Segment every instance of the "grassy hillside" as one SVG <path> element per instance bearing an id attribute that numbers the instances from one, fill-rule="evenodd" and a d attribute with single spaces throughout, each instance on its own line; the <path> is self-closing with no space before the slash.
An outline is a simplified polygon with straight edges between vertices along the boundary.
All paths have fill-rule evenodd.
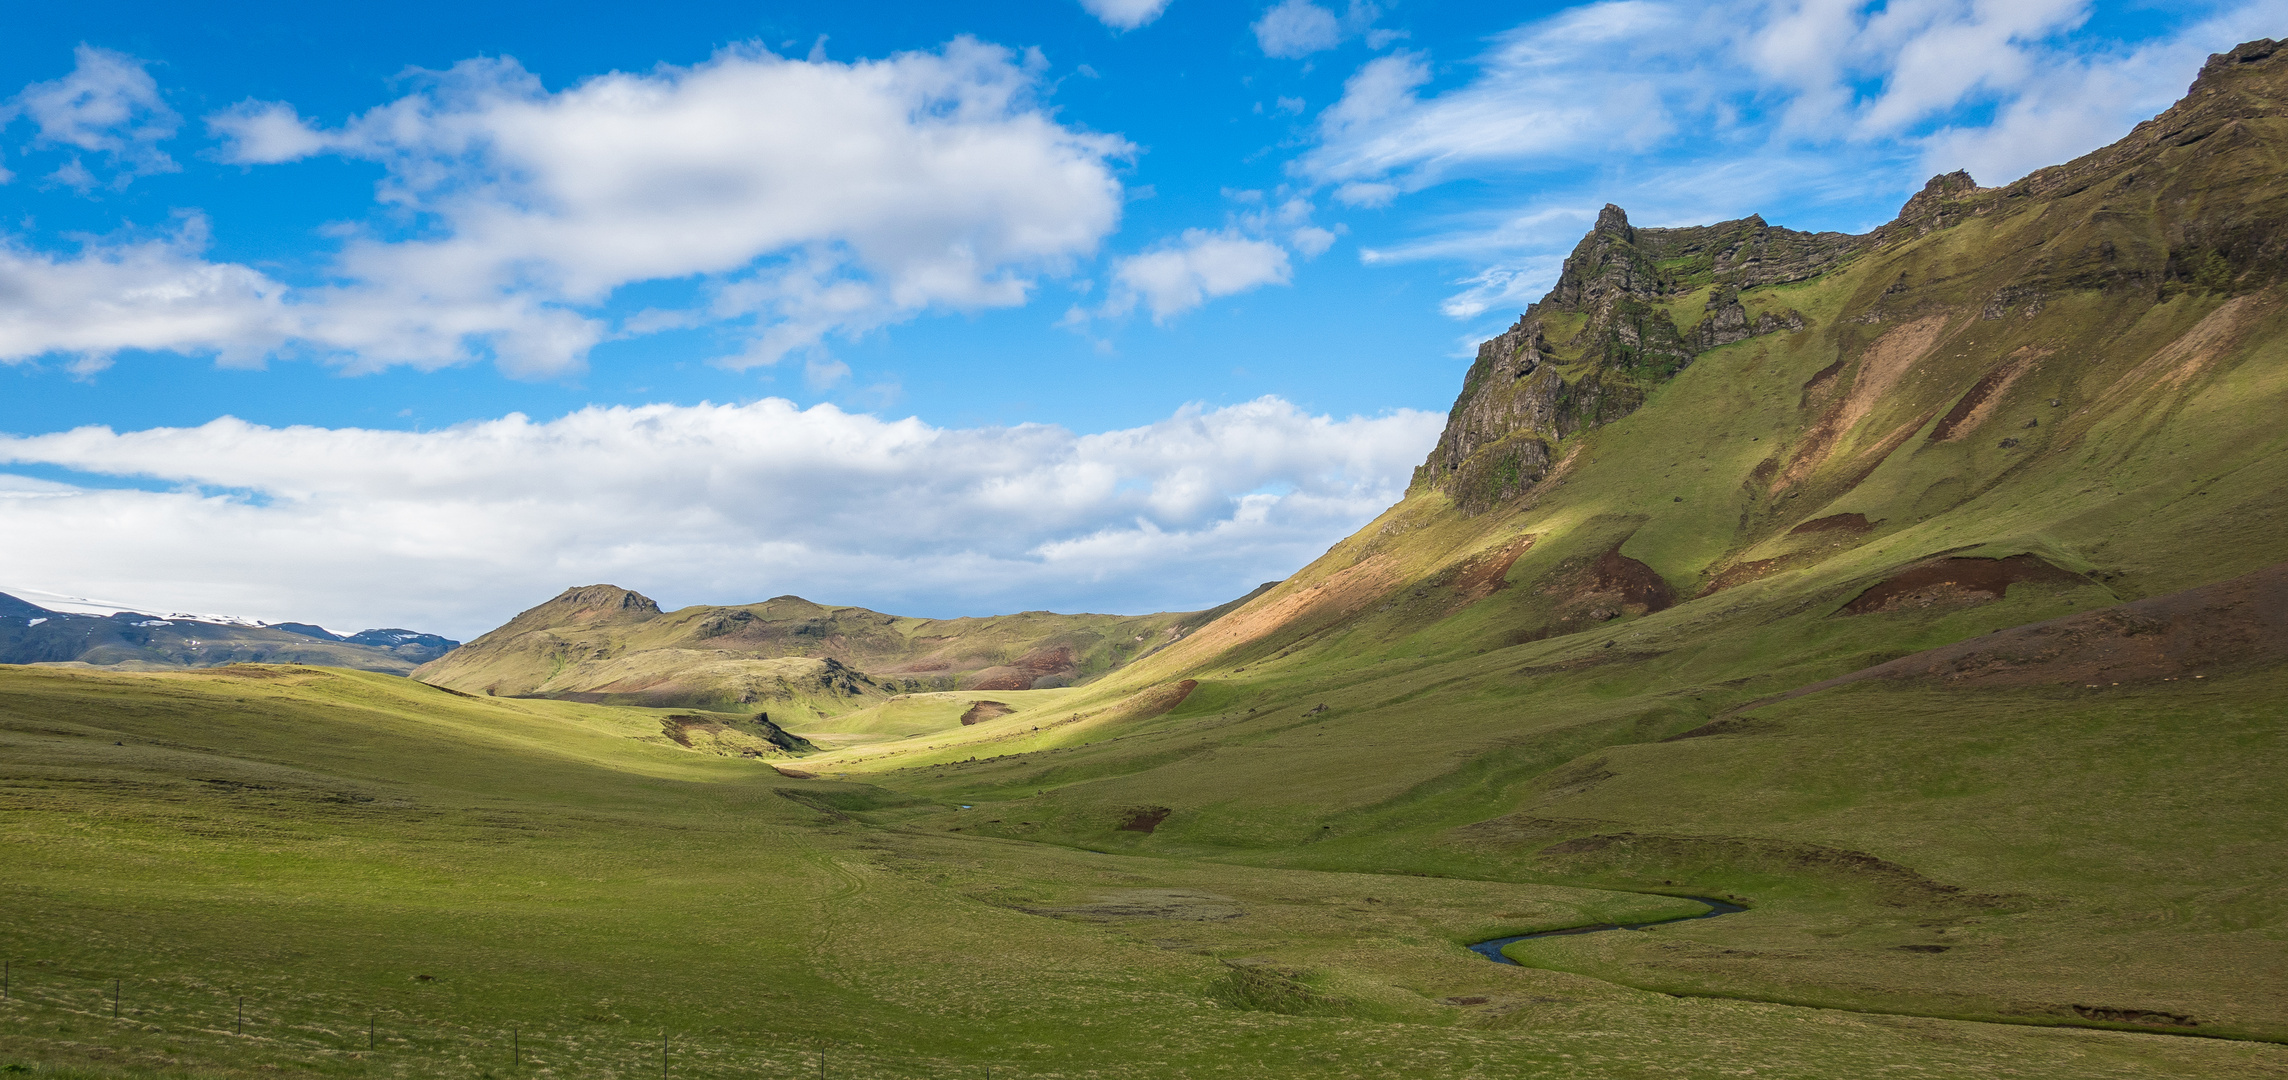
<path id="1" fill-rule="evenodd" d="M 1036 612 L 994 617 L 935 620 L 891 616 L 856 607 L 828 607 L 790 596 L 738 607 L 698 606 L 664 613 L 650 599 L 617 587 L 600 585 L 572 589 L 415 672 L 423 681 L 483 695 L 552 697 L 627 704 L 772 709 L 804 721 L 877 705 L 896 694 L 927 691 L 1047 689 L 1094 678 L 1168 645 L 1238 605 L 1239 601 L 1206 611 L 1134 617 Z"/>
<path id="2" fill-rule="evenodd" d="M 2288 965 L 2281 913 L 2257 898 L 2279 890 L 2284 823 L 2262 779 L 2284 766 L 2279 657 L 2185 651 L 2177 662 L 2123 673 L 2082 662 L 2018 687 L 1888 679 L 1753 708 L 1771 695 L 1994 631 L 2219 581 L 2288 560 L 2288 458 L 2276 418 L 2288 411 L 2288 329 L 2280 249 L 2288 123 L 2277 111 L 2288 60 L 2261 48 L 2219 60 L 2194 98 L 2107 151 L 1997 190 L 1942 177 L 1892 225 L 1809 279 L 1737 289 L 1743 308 L 1800 315 L 1802 323 L 1712 347 L 1659 381 L 1586 352 L 1599 343 L 1542 327 L 1536 372 L 1637 379 L 1640 407 L 1549 441 L 1549 471 L 1504 497 L 1448 489 L 1439 455 L 1404 503 L 1284 583 L 1177 645 L 1058 701 L 959 732 L 806 765 L 991 809 L 1008 837 L 1275 866 L 1394 869 L 1516 881 L 1590 883 L 1746 897 L 1755 913 L 1666 931 L 1678 942 L 1633 950 L 1626 935 L 1531 947 L 1548 962 L 1647 987 L 2023 1022 L 2111 1023 L 2281 1038 L 2288 1016 L 2260 989 Z M 2211 612 L 2203 632 L 2224 640 L 2278 635 L 2248 607 Z M 1703 312 L 1715 283 L 1680 276 L 1660 300 L 1677 313 Z M 1500 350 L 1475 367 L 1454 424 L 1483 423 L 1483 388 Z M 1494 459 L 1562 423 L 1479 444 Z M 1122 831 L 1138 806 L 1166 812 L 1153 834 Z M 1672 242 L 1638 229 L 1598 254 Z M 1188 683 L 1172 711 L 1138 709 Z"/>
<path id="3" fill-rule="evenodd" d="M 20 960 L 0 1055 L 91 1070 L 653 1076 L 664 1032 L 673 1076 L 807 1074 L 822 1046 L 845 1075 L 1602 1077 L 1959 1075 L 2093 1077 L 2288 1076 L 2288 831 L 2275 780 L 2288 768 L 2288 343 L 2288 57 L 2262 42 L 2213 61 L 2191 99 L 2110 149 L 1996 190 L 1944 176 L 1868 237 L 1793 234 L 1753 219 L 1694 230 L 1634 230 L 1616 208 L 1583 243 L 1552 296 L 1478 356 L 1443 439 L 1406 499 L 1298 574 L 1227 611 L 1134 619 L 1038 614 L 934 624 L 795 600 L 667 613 L 625 589 L 574 589 L 408 680 L 288 667 L 137 676 L 0 668 L 7 952 Z M 1695 896 L 1746 908 L 1717 918 L 1516 942 L 1497 966 L 1465 945 L 1530 932 L 1705 912 Z M 780 724 L 821 750 L 794 759 L 770 734 Z"/>
<path id="4" fill-rule="evenodd" d="M 2276 1048 L 2242 1043 L 1960 1024 L 1670 997 L 1554 970 L 1490 965 L 1458 944 L 1504 931 L 1656 916 L 1695 905 L 1591 889 L 1100 854 L 898 825 L 943 809 L 861 785 L 785 780 L 761 764 L 629 738 L 612 728 L 638 711 L 560 702 L 465 699 L 390 677 L 290 668 L 227 669 L 195 675 L 106 675 L 0 668 L 0 724 L 9 862 L 0 949 L 13 958 L 0 1057 L 77 1075 L 317 1073 L 352 1076 L 655 1075 L 664 1031 L 673 1075 L 732 1077 L 813 1069 L 822 1044 L 837 1075 L 1165 1076 L 1169 1075 L 1458 1076 L 1710 1074 L 1754 1059 L 1762 1076 L 1860 1075 L 1906 1059 L 1942 1071 L 2021 1076 L 2267 1075 L 2283 1071 Z"/>

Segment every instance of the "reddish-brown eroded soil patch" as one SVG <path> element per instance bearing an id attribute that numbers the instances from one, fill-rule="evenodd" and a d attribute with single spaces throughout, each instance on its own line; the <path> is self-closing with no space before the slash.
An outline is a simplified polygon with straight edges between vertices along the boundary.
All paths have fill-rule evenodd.
<path id="1" fill-rule="evenodd" d="M 1955 686 L 2017 686 L 2069 684 L 2098 687 L 2162 681 L 2288 660 L 2288 562 L 2223 582 L 2005 630 L 1964 642 L 1927 651 L 1795 690 L 1772 700 L 1783 700 L 1870 678 L 1928 679 Z"/>
<path id="2" fill-rule="evenodd" d="M 1617 594 L 1623 605 L 1642 608 L 1648 614 L 1674 606 L 1676 598 L 1673 590 L 1664 578 L 1646 564 L 1621 554 L 1617 545 L 1599 558 L 1593 568 L 1593 592 Z"/>
<path id="3" fill-rule="evenodd" d="M 1017 709 L 1005 703 L 989 700 L 980 700 L 973 703 L 959 718 L 962 726 L 970 726 L 1012 714 Z"/>
<path id="4" fill-rule="evenodd" d="M 1034 649 L 1010 664 L 984 668 L 970 675 L 968 690 L 1019 690 L 1033 688 L 1039 680 L 1055 677 L 1069 677 L 1077 673 L 1077 667 L 1069 647 L 1058 646 Z"/>
<path id="5" fill-rule="evenodd" d="M 1929 442 L 1935 443 L 1948 441 L 1966 435 L 1982 423 L 1998 399 L 2029 367 L 2032 353 L 2015 357 L 1991 371 L 1975 383 L 1940 420 L 1928 437 Z"/>
<path id="6" fill-rule="evenodd" d="M 1788 555 L 1774 558 L 1748 561 L 1735 564 L 1718 573 L 1702 590 L 1698 595 L 1704 597 L 1763 578 L 1780 569 L 1793 560 Z"/>
<path id="7" fill-rule="evenodd" d="M 1123 821 L 1116 827 L 1122 831 L 1131 831 L 1150 834 L 1173 812 L 1169 807 L 1134 807 L 1124 812 Z"/>
<path id="8" fill-rule="evenodd" d="M 1507 574 L 1518 558 L 1531 548 L 1536 538 L 1530 535 L 1516 539 L 1500 548 L 1481 553 L 1454 569 L 1449 580 L 1443 583 L 1453 591 L 1455 609 L 1466 606 L 1508 587 Z"/>
<path id="9" fill-rule="evenodd" d="M 2087 583 L 2087 579 L 2053 565 L 2030 553 L 1996 559 L 1951 557 L 1931 560 L 1908 568 L 1865 590 L 1842 608 L 1842 613 L 1852 615 L 1984 602 L 2004 597 L 2009 585 L 2022 582 Z"/>

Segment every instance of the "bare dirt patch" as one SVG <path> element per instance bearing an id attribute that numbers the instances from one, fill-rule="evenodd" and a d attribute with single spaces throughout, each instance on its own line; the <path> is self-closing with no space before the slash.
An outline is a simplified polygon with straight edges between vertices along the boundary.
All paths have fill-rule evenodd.
<path id="1" fill-rule="evenodd" d="M 1934 443 L 1952 441 L 1966 436 L 1983 424 L 2011 386 L 2052 350 L 2038 350 L 2030 346 L 2020 348 L 2007 360 L 1976 382 L 1939 421 L 1927 439 Z"/>
<path id="2" fill-rule="evenodd" d="M 1710 580 L 1697 596 L 1703 597 L 1761 579 L 1801 559 L 1793 556 L 1780 556 L 1773 558 L 1740 562 L 1727 567 Z"/>
<path id="3" fill-rule="evenodd" d="M 973 703 L 959 718 L 962 726 L 970 726 L 1009 715 L 1018 710 L 1002 701 L 980 700 Z"/>
<path id="4" fill-rule="evenodd" d="M 2057 567 L 2030 553 L 2000 558 L 1941 558 L 1914 565 L 1868 588 L 1844 606 L 1840 614 L 1853 615 L 1979 603 L 2003 598 L 2009 585 L 2022 582 L 2088 583 L 2085 577 Z"/>
<path id="5" fill-rule="evenodd" d="M 2155 1026 L 2186 1027 L 2198 1026 L 2199 1021 L 2189 1016 L 2161 1011 L 2073 1005 L 2072 1012 L 2086 1019 Z"/>
<path id="6" fill-rule="evenodd" d="M 1529 534 L 1502 546 L 1479 554 L 1448 571 L 1443 580 L 1436 583 L 1452 590 L 1453 600 L 1452 607 L 1456 610 L 1508 588 L 1507 574 L 1518 558 L 1531 548 L 1537 538 Z"/>
<path id="7" fill-rule="evenodd" d="M 1545 625 L 1520 632 L 1510 640 L 1515 644 L 1579 632 L 1627 614 L 1649 614 L 1673 606 L 1678 601 L 1674 590 L 1661 575 L 1646 564 L 1620 553 L 1619 543 L 1592 560 L 1562 564 L 1543 591 L 1558 598 L 1555 618 Z"/>
<path id="8" fill-rule="evenodd" d="M 1946 316 L 1931 316 L 1895 328 L 1878 337 L 1861 355 L 1848 391 L 1812 425 L 1790 459 L 1770 482 L 1769 493 L 1776 494 L 1805 478 L 1825 462 L 1841 438 L 1861 422 L 1913 366 L 1936 345 L 1947 324 Z M 1805 403 L 1813 401 L 1812 387 L 1807 383 Z"/>
<path id="9" fill-rule="evenodd" d="M 2105 394 L 2098 407 L 2113 407 L 2150 394 L 2158 383 L 2167 388 L 2180 388 L 2195 378 L 2221 357 L 2239 345 L 2247 330 L 2280 298 L 2277 289 L 2235 297 L 2221 305 L 2185 333 L 2124 374 Z"/>
<path id="10" fill-rule="evenodd" d="M 1835 386 L 1838 378 L 1847 361 L 1840 357 L 1832 364 L 1813 375 L 1802 387 L 1802 397 L 1798 407 L 1807 410 L 1819 405 L 1824 405 Z"/>
<path id="11" fill-rule="evenodd" d="M 1151 807 L 1134 807 L 1124 812 L 1123 820 L 1116 828 L 1121 831 L 1129 831 L 1151 834 L 1172 812 L 1171 808 L 1155 806 Z"/>
<path id="12" fill-rule="evenodd" d="M 1020 690 L 1033 688 L 1044 679 L 1072 677 L 1078 671 L 1070 648 L 1063 646 L 1036 648 L 1010 664 L 990 667 L 977 671 L 970 676 L 968 690 Z"/>
<path id="13" fill-rule="evenodd" d="M 2080 685 L 2099 688 L 2182 679 L 2288 659 L 2288 562 L 2223 582 L 1996 632 L 1973 640 L 1920 653 L 1792 691 L 1770 700 L 1779 701 L 1870 678 L 1934 680 L 1948 686 Z"/>
<path id="14" fill-rule="evenodd" d="M 1676 604 L 1674 591 L 1664 578 L 1646 564 L 1621 554 L 1617 545 L 1598 558 L 1593 567 L 1593 592 L 1615 594 L 1624 606 L 1642 609 L 1643 613 L 1658 612 Z"/>

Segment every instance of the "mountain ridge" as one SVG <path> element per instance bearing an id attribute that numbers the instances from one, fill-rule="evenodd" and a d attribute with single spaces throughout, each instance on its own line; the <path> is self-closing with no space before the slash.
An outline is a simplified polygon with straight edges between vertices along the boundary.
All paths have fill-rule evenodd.
<path id="1" fill-rule="evenodd" d="M 198 668 L 238 663 L 285 663 L 316 664 L 404 675 L 460 645 L 442 636 L 395 628 L 370 629 L 351 635 L 337 635 L 309 623 L 256 624 L 215 622 L 182 616 L 163 617 L 124 611 L 105 616 L 52 610 L 0 592 L 0 664 L 63 664 L 140 669 Z"/>

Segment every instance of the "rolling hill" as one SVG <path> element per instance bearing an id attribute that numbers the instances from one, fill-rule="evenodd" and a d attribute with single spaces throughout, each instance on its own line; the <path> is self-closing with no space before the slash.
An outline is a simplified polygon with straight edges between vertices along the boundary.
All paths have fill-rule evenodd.
<path id="1" fill-rule="evenodd" d="M 829 607 L 791 596 L 740 606 L 696 606 L 665 613 L 651 599 L 614 585 L 574 587 L 415 672 L 422 681 L 475 694 L 550 697 L 597 702 L 734 709 L 778 706 L 782 712 L 806 718 L 844 713 L 906 693 L 961 690 L 1015 691 L 1066 686 L 1104 674 L 1164 647 L 1238 606 L 1239 601 L 1206 611 L 1138 616 L 1062 615 L 1048 612 L 943 620 L 896 617 L 856 607 Z"/>
<path id="2" fill-rule="evenodd" d="M 1567 261 L 1556 288 L 1474 358 L 1441 438 L 1401 503 L 1288 579 L 1215 612 L 1137 617 L 1026 615 L 930 622 L 796 600 L 671 612 L 609 585 L 566 592 L 405 679 L 277 665 L 159 674 L 0 669 L 0 781 L 11 862 L 0 947 L 21 958 L 0 1053 L 103 1076 L 125 1071 L 746 1076 L 837 1066 L 850 1075 L 1201 1076 L 2288 1076 L 2288 824 L 2277 791 L 2288 753 L 2288 134 L 2288 54 L 2264 40 L 2212 58 L 2184 100 L 2107 149 L 1993 189 L 1946 174 L 1870 234 L 1795 233 L 1754 218 L 1693 228 L 1640 228 L 1609 207 Z M 226 1026 L 251 988 L 252 1032 Z"/>

